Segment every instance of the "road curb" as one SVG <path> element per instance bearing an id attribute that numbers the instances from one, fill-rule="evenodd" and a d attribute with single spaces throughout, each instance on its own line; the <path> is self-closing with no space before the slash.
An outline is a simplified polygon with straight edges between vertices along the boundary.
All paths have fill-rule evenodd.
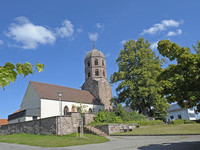
<path id="1" fill-rule="evenodd" d="M 158 134 L 160 135 L 157 134 L 155 135 L 108 135 L 111 136 L 181 136 L 194 135 L 200 135 L 200 134 L 166 134 L 162 135 L 164 134 Z"/>

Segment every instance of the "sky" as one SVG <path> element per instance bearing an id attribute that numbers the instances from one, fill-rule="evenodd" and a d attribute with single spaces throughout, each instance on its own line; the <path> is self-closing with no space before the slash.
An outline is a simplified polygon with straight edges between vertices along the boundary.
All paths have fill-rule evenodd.
<path id="1" fill-rule="evenodd" d="M 29 81 L 35 81 L 65 86 L 73 88 L 80 89 L 85 80 L 84 69 L 84 58 L 87 52 L 92 51 L 92 41 L 96 41 L 95 43 L 96 49 L 102 51 L 106 57 L 108 78 L 109 81 L 111 74 L 118 70 L 117 65 L 115 61 L 119 55 L 120 50 L 122 49 L 125 42 L 131 39 L 136 40 L 141 37 L 150 41 L 152 49 L 158 54 L 156 47 L 158 41 L 165 39 L 178 43 L 180 46 L 191 47 L 199 40 L 200 30 L 199 31 L 200 23 L 199 19 L 200 9 L 200 0 L 169 0 L 165 1 L 155 0 L 100 0 L 75 0 L 71 1 L 61 0 L 37 0 L 31 1 L 23 0 L 17 1 L 5 0 L 7 1 L 0 0 L 0 66 L 3 66 L 7 61 L 15 64 L 19 62 L 23 63 L 28 62 L 35 64 L 37 62 L 45 64 L 45 68 L 43 72 L 34 74 L 27 77 L 19 76 L 16 81 L 8 86 L 4 90 L 0 88 L 0 118 L 7 118 L 8 115 L 19 109 Z M 115 91 L 116 85 L 112 85 L 113 95 L 116 95 Z"/>

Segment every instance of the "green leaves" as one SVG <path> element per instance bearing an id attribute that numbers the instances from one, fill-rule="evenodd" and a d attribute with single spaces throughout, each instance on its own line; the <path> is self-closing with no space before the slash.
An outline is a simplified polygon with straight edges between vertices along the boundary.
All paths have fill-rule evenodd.
<path id="1" fill-rule="evenodd" d="M 44 64 L 39 64 L 38 61 L 36 65 L 32 65 L 28 62 L 24 63 L 25 64 L 17 63 L 16 66 L 13 64 L 9 62 L 7 62 L 4 66 L 0 66 L 0 87 L 2 87 L 4 89 L 5 86 L 9 85 L 11 81 L 14 82 L 15 82 L 16 79 L 18 74 L 21 75 L 23 75 L 25 77 L 30 74 L 33 74 L 33 68 L 36 68 L 36 71 L 40 72 L 43 71 L 44 67 Z"/>
<path id="2" fill-rule="evenodd" d="M 200 54 L 199 52 L 200 48 L 200 44 L 198 40 L 197 45 L 192 47 L 196 50 L 196 54 L 191 53 L 191 50 L 188 48 L 178 46 L 176 43 L 173 43 L 168 40 L 161 40 L 158 45 L 158 49 L 162 56 L 164 56 L 170 59 L 171 60 L 176 60 L 178 64 L 174 64 L 170 65 L 165 69 L 164 69 L 158 77 L 158 80 L 162 83 L 163 87 L 162 94 L 166 96 L 168 102 L 178 102 L 179 105 L 183 107 L 191 107 L 196 106 L 199 104 L 200 100 L 200 94 L 199 90 L 200 84 Z"/>
<path id="3" fill-rule="evenodd" d="M 167 104 L 159 93 L 162 87 L 160 83 L 156 79 L 162 70 L 161 65 L 162 61 L 154 54 L 150 48 L 150 43 L 141 38 L 136 41 L 132 40 L 129 41 L 124 44 L 124 49 L 121 50 L 118 58 L 116 61 L 118 65 L 118 71 L 111 75 L 111 83 L 118 83 L 116 90 L 118 94 L 118 101 L 124 102 L 128 105 L 133 109 L 145 115 L 153 116 L 157 115 L 155 113 L 163 111 L 166 112 Z M 157 109 L 158 106 L 162 106 L 161 109 Z M 159 103 L 164 103 L 163 106 Z M 158 102 L 160 105 L 157 105 Z"/>
<path id="4" fill-rule="evenodd" d="M 38 61 L 36 65 L 38 72 L 39 72 L 43 71 L 44 67 L 44 64 L 39 64 Z"/>

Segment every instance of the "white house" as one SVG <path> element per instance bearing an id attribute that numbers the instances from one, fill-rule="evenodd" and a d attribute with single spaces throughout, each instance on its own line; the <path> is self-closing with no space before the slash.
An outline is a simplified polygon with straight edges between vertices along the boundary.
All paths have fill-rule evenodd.
<path id="1" fill-rule="evenodd" d="M 16 112 L 13 114 L 9 115 L 8 120 L 8 124 L 27 121 L 38 119 L 46 118 L 60 115 L 59 100 L 58 92 L 62 92 L 61 102 L 62 108 L 62 115 L 66 115 L 70 112 L 77 112 L 76 107 L 81 105 L 85 107 L 85 111 L 90 112 L 96 113 L 100 110 L 104 110 L 104 109 L 108 110 L 112 109 L 112 105 L 111 105 L 110 101 L 112 97 L 112 91 L 111 86 L 107 79 L 106 62 L 104 54 L 93 46 L 93 50 L 87 53 L 85 59 L 85 82 L 82 87 L 82 90 L 76 89 L 55 85 L 44 83 L 30 81 L 28 85 L 25 95 L 21 104 L 20 111 Z"/>
<path id="2" fill-rule="evenodd" d="M 192 108 L 182 108 L 177 104 L 171 104 L 170 108 L 169 108 L 167 117 L 166 118 L 168 122 L 172 121 L 173 120 L 180 119 L 195 120 L 196 120 L 195 108 L 194 107 Z"/>

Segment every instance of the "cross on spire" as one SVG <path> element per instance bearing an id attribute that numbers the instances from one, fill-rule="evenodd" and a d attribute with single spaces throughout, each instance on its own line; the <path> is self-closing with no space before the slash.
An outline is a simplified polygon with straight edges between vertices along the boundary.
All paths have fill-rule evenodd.
<path id="1" fill-rule="evenodd" d="M 93 41 L 93 49 L 95 49 L 95 41 Z"/>

